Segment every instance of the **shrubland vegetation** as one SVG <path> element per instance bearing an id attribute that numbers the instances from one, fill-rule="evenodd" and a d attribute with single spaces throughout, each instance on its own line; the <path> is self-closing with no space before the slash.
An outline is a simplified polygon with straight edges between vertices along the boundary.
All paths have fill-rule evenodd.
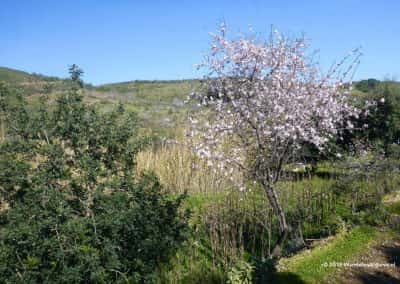
<path id="1" fill-rule="evenodd" d="M 146 138 L 138 136 L 136 116 L 125 111 L 121 104 L 115 110 L 104 114 L 83 103 L 81 92 L 76 86 L 56 100 L 51 109 L 42 96 L 39 109 L 33 111 L 23 98 L 1 85 L 0 94 L 0 104 L 6 136 L 0 146 L 0 181 L 2 194 L 0 268 L 1 281 L 11 283 L 60 283 L 151 282 L 155 275 L 154 271 L 160 263 L 167 261 L 186 238 L 187 230 L 187 214 L 181 207 L 184 195 L 166 195 L 157 177 L 149 172 L 137 173 L 135 157 L 146 142 Z M 73 81 L 78 83 L 79 73 Z"/>
<path id="2" fill-rule="evenodd" d="M 65 80 L 1 69 L 0 102 L 1 135 L 0 152 L 1 227 L 0 234 L 0 282 L 11 283 L 41 282 L 103 283 L 107 282 L 154 283 L 322 283 L 335 269 L 320 267 L 323 262 L 351 260 L 379 238 L 392 234 L 386 229 L 392 214 L 399 214 L 398 203 L 385 205 L 388 194 L 393 194 L 399 188 L 400 86 L 399 82 L 370 79 L 353 83 L 353 88 L 348 94 L 352 107 L 363 110 L 366 115 L 350 115 L 345 124 L 338 120 L 332 121 L 335 128 L 349 123 L 354 127 L 332 132 L 326 143 L 331 152 L 323 151 L 306 134 L 279 166 L 269 169 L 280 177 L 270 184 L 286 219 L 285 237 L 282 241 L 282 220 L 266 194 L 266 185 L 247 172 L 238 168 L 212 167 L 210 159 L 203 159 L 191 150 L 191 142 L 185 134 L 187 114 L 197 118 L 207 99 L 222 100 L 217 116 L 211 112 L 213 106 L 206 102 L 207 114 L 220 124 L 221 116 L 229 122 L 229 111 L 234 113 L 235 95 L 268 91 L 271 86 L 259 84 L 254 88 L 252 81 L 238 82 L 254 65 L 250 60 L 220 82 L 213 77 L 204 81 L 137 81 L 93 87 L 82 83 L 78 66 L 71 68 L 71 79 Z M 289 140 L 280 140 L 281 131 L 274 136 L 266 136 L 264 140 L 277 146 L 258 153 L 252 144 L 257 138 L 239 114 L 237 135 L 246 134 L 246 167 L 257 161 L 279 151 L 281 142 L 290 140 L 294 134 L 286 135 Z M 197 90 L 196 95 L 205 94 L 202 108 L 193 103 L 183 104 L 192 89 Z M 237 141 L 231 137 L 219 145 L 230 154 Z M 228 50 L 250 45 L 233 41 Z M 347 85 L 341 85 L 327 93 L 341 93 Z M 283 68 L 278 74 L 285 85 L 285 72 L 291 68 Z M 281 261 L 273 251 L 278 242 L 280 247 Z M 275 90 L 287 91 L 292 89 L 275 86 Z M 303 251 L 317 246 L 312 254 Z M 236 190 L 239 184 L 246 190 Z M 251 104 L 247 110 L 257 109 Z M 292 55 L 293 48 L 285 55 Z M 282 125 L 279 121 L 271 126 Z"/>

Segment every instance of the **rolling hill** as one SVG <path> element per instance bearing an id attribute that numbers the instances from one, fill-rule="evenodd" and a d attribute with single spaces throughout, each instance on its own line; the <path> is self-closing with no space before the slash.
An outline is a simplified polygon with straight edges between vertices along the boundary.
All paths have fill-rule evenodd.
<path id="1" fill-rule="evenodd" d="M 193 111 L 193 105 L 189 105 L 185 103 L 188 94 L 199 86 L 199 80 L 144 81 L 134 81 L 106 84 L 97 86 L 93 86 L 89 84 L 85 85 L 84 97 L 87 102 L 95 104 L 104 111 L 108 111 L 121 102 L 126 109 L 137 113 L 142 122 L 142 128 L 160 135 L 170 137 L 180 133 L 186 118 L 189 111 Z M 36 98 L 43 94 L 47 94 L 55 97 L 59 94 L 68 90 L 71 86 L 69 80 L 21 71 L 4 67 L 0 67 L 0 81 L 4 81 L 11 86 L 21 91 L 35 103 Z M 371 92 L 375 93 L 381 85 L 381 81 L 372 79 L 356 81 L 354 95 L 365 96 Z M 392 88 L 400 88 L 400 82 L 388 81 L 386 85 Z"/>
<path id="2" fill-rule="evenodd" d="M 33 81 L 38 78 L 34 75 L 26 72 L 13 69 L 5 67 L 0 67 L 0 79 L 1 81 L 5 81 L 11 83 L 16 83 Z"/>
<path id="3" fill-rule="evenodd" d="M 47 76 L 35 73 L 30 73 L 6 67 L 0 67 L 0 81 L 6 82 L 10 86 L 19 90 L 24 94 L 29 96 L 30 95 L 45 93 L 49 93 L 52 91 L 65 89 L 67 80 L 52 76 Z"/>
<path id="4" fill-rule="evenodd" d="M 189 93 L 199 84 L 198 80 L 176 80 L 172 81 L 135 81 L 107 84 L 97 86 L 85 85 L 84 97 L 87 102 L 95 104 L 104 111 L 108 111 L 121 102 L 127 110 L 133 111 L 137 113 L 142 122 L 142 128 L 148 131 L 154 132 L 163 136 L 174 136 L 180 129 L 184 122 L 187 113 L 193 107 L 184 103 Z M 0 67 L 0 81 L 6 82 L 9 86 L 18 90 L 28 97 L 33 103 L 37 102 L 37 98 L 41 95 L 46 94 L 54 98 L 59 94 L 66 91 L 70 88 L 70 80 L 29 73 L 4 67 Z"/>

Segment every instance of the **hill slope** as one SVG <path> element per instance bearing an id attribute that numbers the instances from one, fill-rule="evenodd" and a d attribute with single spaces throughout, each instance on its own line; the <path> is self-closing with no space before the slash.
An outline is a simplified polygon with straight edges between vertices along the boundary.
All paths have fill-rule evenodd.
<path id="1" fill-rule="evenodd" d="M 66 80 L 51 76 L 47 76 L 39 74 L 34 73 L 30 73 L 6 67 L 0 67 L 0 80 L 6 83 L 10 86 L 19 90 L 26 96 L 43 93 L 49 93 L 53 90 L 62 90 L 66 88 L 65 84 Z"/>
<path id="2" fill-rule="evenodd" d="M 55 81 L 62 80 L 56 77 L 42 75 L 40 74 L 30 73 L 6 67 L 0 67 L 0 81 L 4 81 L 10 83 L 10 84 L 15 83 L 13 84 L 18 83 L 42 81 Z"/>
<path id="3" fill-rule="evenodd" d="M 119 103 L 122 103 L 126 109 L 136 112 L 141 119 L 143 128 L 149 131 L 154 132 L 163 136 L 173 136 L 179 131 L 184 122 L 187 113 L 192 107 L 184 103 L 188 94 L 198 85 L 198 80 L 177 80 L 175 81 L 135 81 L 107 84 L 94 87 L 90 85 L 85 85 L 84 97 L 87 102 L 98 105 L 102 110 L 107 111 L 111 109 Z M 0 80 L 5 82 L 12 87 L 17 89 L 29 98 L 32 103 L 38 102 L 37 98 L 43 94 L 47 94 L 54 98 L 59 94 L 69 89 L 71 85 L 69 80 L 29 73 L 4 67 L 0 67 Z"/>
<path id="4" fill-rule="evenodd" d="M 98 86 L 85 85 L 85 100 L 98 106 L 106 112 L 119 103 L 122 103 L 126 109 L 137 112 L 142 121 L 144 129 L 166 136 L 173 136 L 178 133 L 184 124 L 188 112 L 193 110 L 193 105 L 189 105 L 184 103 L 188 94 L 199 86 L 199 80 L 174 80 L 170 81 L 134 81 L 106 84 Z M 25 95 L 30 96 L 34 102 L 36 96 L 43 94 L 48 94 L 54 96 L 69 89 L 70 87 L 70 80 L 36 74 L 31 74 L 26 72 L 4 67 L 0 67 L 0 81 L 4 81 L 23 92 Z M 355 87 L 354 94 L 362 97 L 366 96 L 370 96 L 370 93 L 380 93 L 376 91 L 381 87 L 383 82 L 373 79 L 369 79 L 356 82 Z M 400 82 L 386 82 L 392 88 L 400 88 Z"/>
<path id="5" fill-rule="evenodd" d="M 143 128 L 150 129 L 155 132 L 164 136 L 174 136 L 181 128 L 187 115 L 187 112 L 191 110 L 193 106 L 186 104 L 185 100 L 192 90 L 196 88 L 200 83 L 196 80 L 182 80 L 178 81 L 135 81 L 103 85 L 93 88 L 87 90 L 86 93 L 89 100 L 98 102 L 102 108 L 107 109 L 121 101 L 127 109 L 137 112 L 143 123 Z"/>
<path id="6" fill-rule="evenodd" d="M 0 67 L 0 81 L 5 81 L 10 83 L 14 83 L 30 81 L 34 80 L 35 78 L 34 76 L 26 72 L 13 69 L 5 67 Z"/>

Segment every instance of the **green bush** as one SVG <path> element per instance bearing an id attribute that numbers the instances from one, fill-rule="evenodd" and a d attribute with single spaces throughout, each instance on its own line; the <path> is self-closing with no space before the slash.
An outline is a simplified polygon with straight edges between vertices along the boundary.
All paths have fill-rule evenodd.
<path id="1" fill-rule="evenodd" d="M 228 279 L 227 283 L 230 284 L 248 284 L 253 283 L 253 273 L 254 267 L 249 263 L 245 261 L 238 261 L 228 272 Z"/>
<path id="2" fill-rule="evenodd" d="M 161 186 L 153 175 L 145 175 L 139 183 L 108 194 L 100 191 L 96 192 L 92 207 L 93 213 L 87 216 L 79 213 L 72 199 L 73 193 L 71 188 L 36 188 L 30 191 L 6 214 L 7 222 L 2 229 L 0 256 L 0 280 L 15 283 L 87 283 L 116 282 L 128 280 L 135 282 L 152 280 L 155 270 L 160 262 L 166 261 L 184 238 L 185 224 L 179 219 L 177 210 L 181 200 L 166 200 L 160 193 Z"/>
<path id="3" fill-rule="evenodd" d="M 388 145 L 387 154 L 390 158 L 397 159 L 397 160 L 400 159 L 400 145 L 398 144 L 393 144 L 395 143 Z"/>
<path id="4" fill-rule="evenodd" d="M 112 113 L 103 114 L 82 102 L 82 96 L 77 88 L 59 98 L 53 106 L 42 99 L 39 111 L 32 112 L 22 98 L 12 104 L 7 103 L 12 92 L 4 92 L 0 87 L 1 111 L 7 126 L 6 140 L 0 144 L 0 196 L 7 206 L 1 210 L 0 259 L 0 283 L 116 283 L 120 282 L 141 283 L 154 282 L 156 268 L 163 262 L 167 262 L 187 236 L 187 213 L 180 210 L 184 195 L 173 198 L 165 194 L 156 176 L 151 173 L 135 176 L 136 154 L 146 144 L 146 140 L 137 136 L 137 122 L 134 116 L 125 112 L 121 105 Z"/>

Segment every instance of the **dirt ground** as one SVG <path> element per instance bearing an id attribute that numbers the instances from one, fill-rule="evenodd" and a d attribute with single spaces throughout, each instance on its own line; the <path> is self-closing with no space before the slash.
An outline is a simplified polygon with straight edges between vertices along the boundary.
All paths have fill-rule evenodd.
<path id="1" fill-rule="evenodd" d="M 400 283 L 400 233 L 399 235 L 389 239 L 383 240 L 363 254 L 357 260 L 351 263 L 364 264 L 370 264 L 368 265 L 376 264 L 380 265 L 384 264 L 391 265 L 386 267 L 381 266 L 367 267 L 350 267 L 340 268 L 336 274 L 326 283 L 363 284 L 395 284 Z"/>

